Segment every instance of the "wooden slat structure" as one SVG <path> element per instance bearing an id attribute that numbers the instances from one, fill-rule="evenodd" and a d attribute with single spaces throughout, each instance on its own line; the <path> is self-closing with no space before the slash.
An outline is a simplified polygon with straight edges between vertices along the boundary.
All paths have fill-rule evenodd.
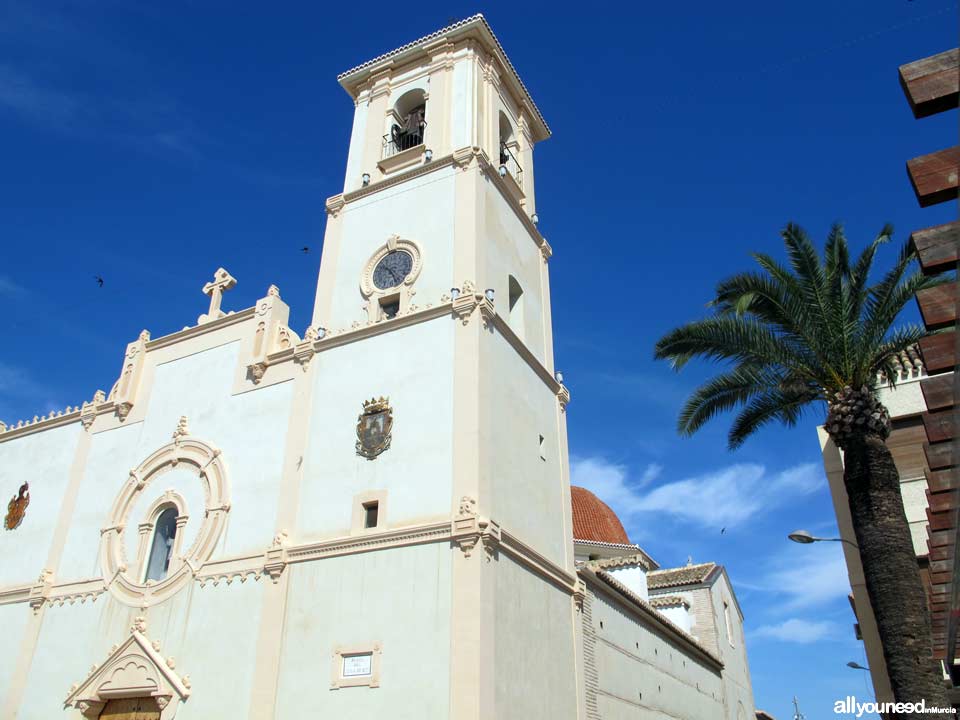
<path id="1" fill-rule="evenodd" d="M 936 274 L 954 268 L 958 261 L 958 248 L 960 248 L 960 221 L 955 221 L 914 232 L 911 236 L 911 241 L 920 258 L 921 264 L 925 272 Z"/>
<path id="2" fill-rule="evenodd" d="M 958 49 L 954 49 L 904 65 L 899 68 L 900 81 L 909 102 L 915 118 L 921 118 L 957 107 L 960 88 L 960 75 L 957 71 L 958 63 Z"/>
<path id="3" fill-rule="evenodd" d="M 957 343 L 955 331 L 951 331 L 925 337 L 919 343 L 919 347 L 924 366 L 929 375 L 952 370 L 956 364 L 956 347 Z"/>
<path id="4" fill-rule="evenodd" d="M 930 597 L 935 657 L 944 661 L 954 680 L 954 687 L 960 685 L 960 673 L 955 674 L 956 644 L 960 611 L 960 553 L 956 545 L 960 528 L 960 482 L 957 465 L 960 460 L 957 431 L 959 409 L 953 374 L 959 354 L 956 329 L 923 339 L 920 350 L 928 376 L 920 382 L 927 409 L 922 418 L 926 440 L 922 447 L 926 462 Z M 954 49 L 900 67 L 900 82 L 915 117 L 920 118 L 958 107 L 958 90 L 960 86 L 960 50 Z M 960 167 L 960 145 L 909 160 L 907 164 L 908 174 L 919 204 L 924 207 L 957 198 Z M 960 223 L 953 222 L 913 232 L 911 239 L 924 273 L 930 275 L 957 269 Z M 926 327 L 939 330 L 957 327 L 957 286 L 957 281 L 917 293 L 917 302 Z"/>
<path id="5" fill-rule="evenodd" d="M 912 159 L 907 164 L 908 174 L 921 207 L 926 207 L 958 198 L 958 167 L 960 167 L 960 147 L 955 146 Z"/>

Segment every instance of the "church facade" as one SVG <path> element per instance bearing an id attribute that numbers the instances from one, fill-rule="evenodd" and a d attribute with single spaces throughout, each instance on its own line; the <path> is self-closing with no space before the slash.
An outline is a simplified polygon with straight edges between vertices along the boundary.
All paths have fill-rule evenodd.
<path id="1" fill-rule="evenodd" d="M 0 494 L 10 499 L 0 540 L 0 625 L 8 642 L 0 658 L 0 718 L 303 718 L 664 718 L 744 720 L 754 713 L 739 607 L 723 568 L 710 564 L 665 570 L 627 539 L 610 508 L 570 485 L 565 411 L 571 395 L 554 369 L 548 270 L 551 247 L 537 229 L 532 149 L 550 130 L 485 19 L 476 15 L 359 66 L 338 77 L 356 104 L 344 189 L 326 202 L 327 222 L 312 321 L 301 335 L 288 326 L 289 308 L 273 285 L 252 308 L 225 311 L 235 279 L 222 267 L 203 288 L 208 310 L 179 332 L 153 339 L 146 330 L 126 347 L 113 389 L 47 417 L 0 427 Z"/>

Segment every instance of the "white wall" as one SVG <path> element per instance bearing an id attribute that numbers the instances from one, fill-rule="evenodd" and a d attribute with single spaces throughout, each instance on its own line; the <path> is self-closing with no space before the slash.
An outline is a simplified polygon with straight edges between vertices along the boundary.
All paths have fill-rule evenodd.
<path id="1" fill-rule="evenodd" d="M 46 563 L 64 494 L 67 487 L 79 436 L 83 431 L 80 422 L 41 433 L 31 434 L 0 444 L 0 505 L 4 516 L 10 499 L 16 496 L 22 483 L 29 482 L 30 501 L 21 525 L 13 531 L 0 530 L 0 586 L 35 582 Z"/>
<path id="2" fill-rule="evenodd" d="M 490 419 L 483 429 L 480 473 L 488 477 L 492 491 L 489 515 L 559 565 L 564 565 L 564 553 L 570 539 L 565 537 L 563 525 L 564 499 L 561 484 L 561 463 L 557 419 L 559 409 L 555 395 L 503 337 L 494 332 L 481 343 L 481 401 L 485 406 L 480 415 Z M 541 459 L 539 435 L 544 435 L 545 460 Z"/>
<path id="3" fill-rule="evenodd" d="M 386 490 L 388 494 L 385 516 L 380 520 L 389 526 L 408 525 L 419 521 L 450 517 L 453 469 L 452 453 L 453 321 L 444 317 L 324 352 L 314 358 L 316 385 L 300 494 L 297 536 L 300 540 L 347 534 L 355 495 L 368 490 Z M 392 447 L 372 461 L 356 454 L 356 425 L 365 400 L 388 396 L 394 412 Z"/>
<path id="4" fill-rule="evenodd" d="M 82 682 L 87 677 L 92 664 L 102 662 L 106 657 L 111 646 L 124 640 L 129 636 L 130 610 L 105 595 L 94 601 L 46 607 L 35 651 L 16 720 L 42 720 L 71 717 L 63 708 L 63 701 L 73 684 Z M 29 611 L 24 605 L 20 608 Z"/>
<path id="5" fill-rule="evenodd" d="M 574 635 L 570 596 L 536 576 L 501 552 L 495 568 L 497 591 L 496 595 L 494 640 L 495 656 L 495 698 L 497 718 L 569 720 L 576 718 L 577 698 L 576 679 L 574 673 Z"/>
<path id="6" fill-rule="evenodd" d="M 328 559 L 289 567 L 291 575 L 284 630 L 276 718 L 365 718 L 388 717 L 397 720 L 445 719 L 449 713 L 450 612 L 450 553 L 460 551 L 440 543 Z M 330 690 L 332 655 L 336 646 L 351 646 L 376 642 L 382 643 L 380 688 L 355 687 Z"/>
<path id="7" fill-rule="evenodd" d="M 541 363 L 545 363 L 544 336 L 544 308 L 542 300 L 541 271 L 543 260 L 538 247 L 501 193 L 494 187 L 491 178 L 485 178 L 480 196 L 481 208 L 477 209 L 480 219 L 479 238 L 485 245 L 483 252 L 484 263 L 481 280 L 483 289 L 489 287 L 495 289 L 495 303 L 498 313 L 507 318 L 509 314 L 509 296 L 508 279 L 511 274 L 517 279 L 523 290 L 523 305 L 524 343 Z"/>
<path id="8" fill-rule="evenodd" d="M 720 720 L 725 717 L 723 711 L 723 688 L 720 673 L 663 634 L 626 611 L 618 603 L 588 588 L 591 603 L 592 627 L 597 636 L 595 656 L 599 688 L 597 703 L 602 720 Z"/>
<path id="9" fill-rule="evenodd" d="M 645 601 L 649 599 L 649 595 L 646 575 L 646 571 L 641 567 L 624 567 L 610 568 L 605 571 L 619 582 Z"/>
<path id="10" fill-rule="evenodd" d="M 720 575 L 710 588 L 718 635 L 719 652 L 724 664 L 723 676 L 726 700 L 726 719 L 737 720 L 737 712 L 738 702 L 743 704 L 747 711 L 747 718 L 754 718 L 755 712 L 742 620 L 733 597 L 732 589 L 725 573 Z M 728 633 L 725 620 L 724 607 L 725 601 L 728 605 L 732 634 Z"/>
<path id="11" fill-rule="evenodd" d="M 428 303 L 438 304 L 441 296 L 453 286 L 475 278 L 454 278 L 452 266 L 455 167 L 447 167 L 380 191 L 368 197 L 351 203 L 343 210 L 339 237 L 340 247 L 335 265 L 321 267 L 321 275 L 334 274 L 334 289 L 328 324 L 331 329 L 349 328 L 354 321 L 366 322 L 368 318 L 360 288 L 361 275 L 372 255 L 386 243 L 388 236 L 396 234 L 419 245 L 422 258 L 422 270 L 414 286 L 416 294 L 412 302 L 422 307 Z"/>
<path id="12" fill-rule="evenodd" d="M 0 653 L 0 709 L 3 709 L 3 698 L 7 697 L 9 685 L 18 660 L 21 642 L 25 629 L 33 611 L 27 603 L 16 603 L 18 604 L 0 605 L 0 629 L 2 627 L 4 652 Z"/>
<path id="13" fill-rule="evenodd" d="M 277 498 L 293 383 L 283 383 L 232 396 L 232 375 L 240 345 L 234 342 L 157 366 L 145 421 L 94 434 L 69 531 L 58 580 L 100 577 L 98 554 L 100 531 L 120 490 L 129 479 L 128 472 L 169 441 L 181 415 L 187 416 L 190 434 L 221 448 L 229 476 L 231 503 L 225 534 L 213 557 L 263 550 L 273 538 Z M 169 488 L 179 491 L 188 502 L 187 513 L 190 517 L 186 532 L 184 550 L 196 534 L 204 512 L 202 485 L 195 472 L 186 468 L 161 474 L 138 499 L 123 534 L 129 561 L 136 557 L 137 527 L 147 507 Z"/>

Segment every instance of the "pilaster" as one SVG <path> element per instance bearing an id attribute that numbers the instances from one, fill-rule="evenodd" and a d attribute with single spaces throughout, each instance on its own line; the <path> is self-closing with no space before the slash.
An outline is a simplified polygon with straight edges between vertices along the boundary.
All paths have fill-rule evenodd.
<path id="1" fill-rule="evenodd" d="M 264 594 L 258 633 L 255 671 L 251 691 L 250 718 L 271 718 L 275 707 L 290 573 L 286 563 L 286 547 L 296 528 L 301 484 L 313 404 L 314 375 L 316 364 L 308 359 L 293 379 L 292 405 L 288 419 L 278 506 L 275 524 L 275 541 L 267 553 L 265 569 L 273 581 L 262 584 Z"/>

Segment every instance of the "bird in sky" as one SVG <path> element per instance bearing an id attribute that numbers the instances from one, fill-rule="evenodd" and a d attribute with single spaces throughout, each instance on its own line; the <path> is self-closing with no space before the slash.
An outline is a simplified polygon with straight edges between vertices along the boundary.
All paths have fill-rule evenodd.
<path id="1" fill-rule="evenodd" d="M 104 281 L 102 277 L 96 274 L 95 279 L 98 285 L 98 287 L 103 287 L 104 283 Z"/>
<path id="2" fill-rule="evenodd" d="M 302 253 L 309 253 L 310 249 L 308 246 L 304 246 L 301 250 Z"/>
<path id="3" fill-rule="evenodd" d="M 720 534 L 724 534 L 726 529 L 725 527 L 721 529 Z"/>

